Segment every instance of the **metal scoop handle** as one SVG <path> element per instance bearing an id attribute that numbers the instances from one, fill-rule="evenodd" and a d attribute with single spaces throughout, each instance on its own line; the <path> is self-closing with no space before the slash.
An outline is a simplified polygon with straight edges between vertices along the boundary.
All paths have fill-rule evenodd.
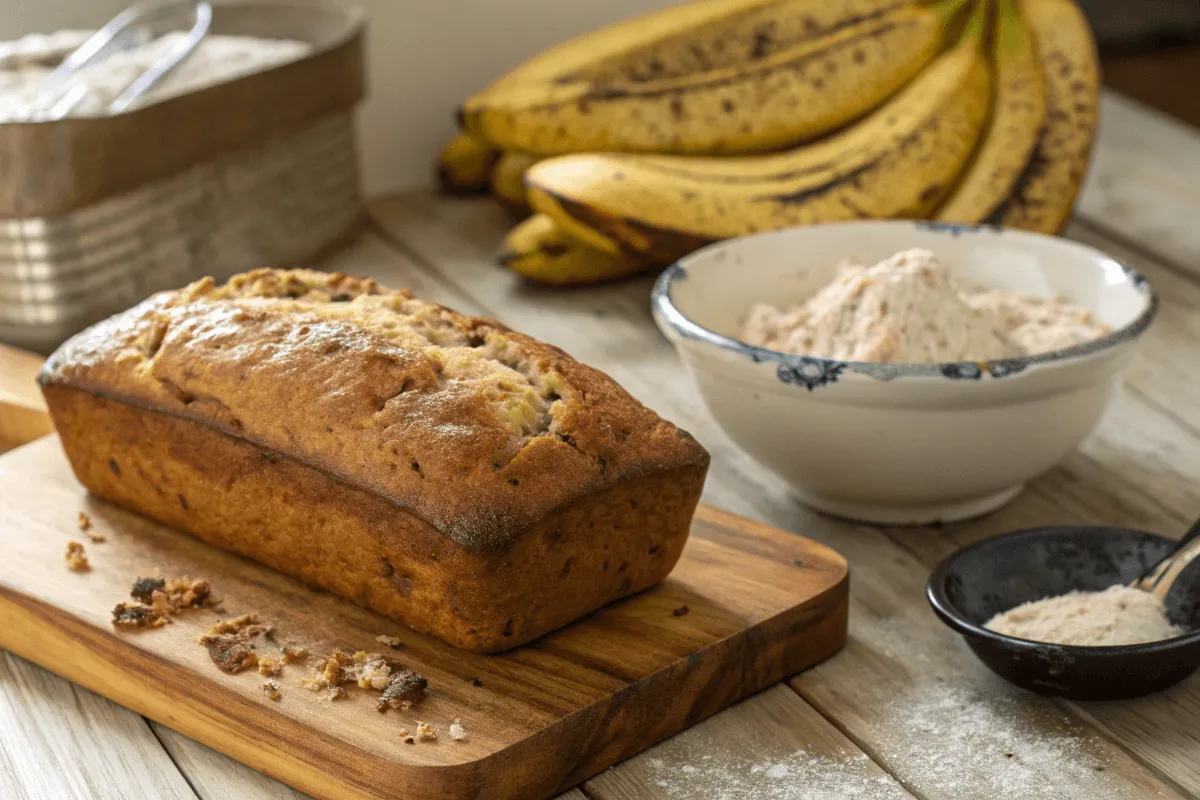
<path id="1" fill-rule="evenodd" d="M 118 40 L 119 36 L 135 25 L 173 14 L 186 7 L 194 8 L 194 22 L 186 36 L 153 64 L 122 92 L 108 107 L 109 113 L 116 114 L 128 109 L 136 99 L 155 86 L 190 55 L 207 34 L 211 25 L 213 10 L 210 2 L 181 2 L 177 0 L 149 0 L 129 7 L 113 18 L 62 61 L 46 79 L 30 103 L 23 108 L 25 118 L 32 118 L 61 88 L 72 75 L 107 53 Z M 47 118 L 60 119 L 68 115 L 86 97 L 86 90 L 68 92 L 65 96 L 56 99 Z"/>
<path id="2" fill-rule="evenodd" d="M 1200 520 L 1197 520 L 1179 541 L 1173 551 L 1133 583 L 1133 587 L 1148 591 L 1162 599 L 1168 594 L 1175 580 L 1191 561 L 1200 556 Z"/>

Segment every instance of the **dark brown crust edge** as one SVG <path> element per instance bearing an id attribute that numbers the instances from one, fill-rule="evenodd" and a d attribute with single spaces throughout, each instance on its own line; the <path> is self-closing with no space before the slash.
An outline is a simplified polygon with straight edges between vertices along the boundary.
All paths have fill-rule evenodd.
<path id="1" fill-rule="evenodd" d="M 633 478 L 579 500 L 543 518 L 504 552 L 469 553 L 421 519 L 368 492 L 288 456 L 281 455 L 192 420 L 134 406 L 71 387 L 51 384 L 42 389 L 76 477 L 94 494 L 346 598 L 456 646 L 480 652 L 502 652 L 529 641 L 617 599 L 642 590 L 664 579 L 680 556 L 704 480 L 708 463 Z"/>

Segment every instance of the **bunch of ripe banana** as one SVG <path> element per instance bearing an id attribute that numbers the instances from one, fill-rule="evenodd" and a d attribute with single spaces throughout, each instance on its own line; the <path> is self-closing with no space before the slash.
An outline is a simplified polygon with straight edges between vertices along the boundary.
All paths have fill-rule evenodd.
<path id="1" fill-rule="evenodd" d="M 506 205 L 535 212 L 507 237 L 503 263 L 531 279 L 558 284 L 591 282 L 622 276 L 675 259 L 714 240 L 783 227 L 858 218 L 929 218 L 950 222 L 987 223 L 1052 233 L 1064 226 L 1085 171 L 1097 120 L 1099 77 L 1093 37 L 1074 0 L 695 0 L 570 40 L 526 62 L 465 103 L 461 116 L 463 132 L 445 148 L 441 161 L 442 185 L 459 190 L 491 188 Z"/>

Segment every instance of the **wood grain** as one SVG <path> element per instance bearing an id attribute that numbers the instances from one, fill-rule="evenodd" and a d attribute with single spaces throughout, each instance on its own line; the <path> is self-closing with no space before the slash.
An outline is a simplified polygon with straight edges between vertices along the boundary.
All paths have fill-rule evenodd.
<path id="1" fill-rule="evenodd" d="M 39 356 L 0 344 L 0 453 L 44 435 L 54 430 L 36 382 L 36 377 L 42 361 Z"/>
<path id="2" fill-rule="evenodd" d="M 156 735 L 191 785 L 201 800 L 306 800 L 309 796 L 292 789 L 279 782 L 158 723 L 150 723 Z M 589 800 L 579 790 L 570 790 L 554 800 Z"/>
<path id="3" fill-rule="evenodd" d="M 413 263 L 388 266 L 386 279 L 407 278 L 416 292 L 439 291 L 452 306 L 458 297 L 472 304 L 467 310 L 496 313 L 515 327 L 563 347 L 581 360 L 601 366 L 643 401 L 692 431 L 714 455 L 706 492 L 708 500 L 835 545 L 855 566 L 851 640 L 847 653 L 794 682 L 797 687 L 819 680 L 805 695 L 864 749 L 920 796 L 943 798 L 989 795 L 998 787 L 1014 787 L 1009 798 L 1180 796 L 1175 772 L 1166 781 L 1146 768 L 1153 743 L 1122 739 L 1119 746 L 1089 722 L 1043 698 L 1026 695 L 992 677 L 930 613 L 921 593 L 932 559 L 898 544 L 878 529 L 835 522 L 799 507 L 783 483 L 735 448 L 706 414 L 671 347 L 655 333 L 648 317 L 648 281 L 634 281 L 577 292 L 555 292 L 528 287 L 489 260 L 508 223 L 502 214 L 483 201 L 451 201 L 412 195 L 374 205 L 373 213 L 379 227 Z M 985 745 L 998 758 L 973 761 L 953 783 L 917 757 L 927 752 L 950 764 L 963 747 L 961 729 L 936 725 L 921 733 L 921 750 L 904 737 L 918 702 L 927 710 L 961 700 L 964 710 L 1005 724 Z M 1028 515 L 1051 514 L 1041 524 L 1071 520 L 1070 509 L 1050 504 L 1036 491 L 1041 482 L 1011 507 Z M 1036 757 L 1014 766 L 999 748 L 1012 738 Z M 1081 760 L 1106 765 L 1103 773 L 1075 773 L 1071 767 Z M 972 524 L 997 533 L 1000 515 Z M 1103 485 L 1089 490 L 1100 503 L 1106 495 Z M 920 668 L 931 659 L 939 667 L 934 673 Z M 914 532 L 937 539 L 939 530 Z M 982 707 L 971 698 L 987 698 Z"/>
<path id="4" fill-rule="evenodd" d="M 186 800 L 196 797 L 141 717 L 8 653 L 0 652 L 0 796 L 8 800 L 62 800 L 66 798 L 128 798 L 132 800 Z"/>
<path id="5" fill-rule="evenodd" d="M 155 735 L 180 771 L 185 775 L 200 800 L 222 800 L 235 797 L 239 800 L 306 800 L 309 796 L 296 791 L 277 781 L 205 746 L 159 723 L 149 722 Z"/>
<path id="6" fill-rule="evenodd" d="M 1200 199 L 1200 131 L 1117 92 L 1105 91 L 1102 95 L 1100 121 L 1092 162 L 1075 211 L 1079 216 L 1176 263 L 1200 276 L 1200 231 L 1195 224 L 1195 212 Z"/>
<path id="7" fill-rule="evenodd" d="M 873 800 L 904 800 L 914 797 L 836 729 L 828 726 L 816 711 L 786 686 L 776 686 L 665 742 L 594 778 L 586 787 L 593 800 L 666 800 L 680 797 L 773 800 L 836 800 L 856 796 Z"/>
<path id="8" fill-rule="evenodd" d="M 826 547 L 710 509 L 701 510 L 681 562 L 665 583 L 504 656 L 490 657 L 459 651 L 273 572 L 86 496 L 71 474 L 55 438 L 46 438 L 0 458 L 0 481 L 15 497 L 0 510 L 0 535 L 6 555 L 0 567 L 0 607 L 9 623 L 0 630 L 0 645 L 318 797 L 496 798 L 549 796 L 750 694 L 830 656 L 843 644 L 847 587 L 845 563 Z M 405 642 L 398 658 L 428 678 L 432 687 L 418 714 L 444 731 L 458 717 L 471 735 L 466 741 L 408 746 L 397 732 L 401 725 L 416 728 L 412 713 L 378 714 L 357 689 L 350 701 L 322 704 L 286 680 L 283 700 L 273 705 L 263 697 L 257 674 L 223 675 L 193 641 L 214 619 L 212 611 L 194 612 L 165 628 L 140 634 L 113 633 L 110 607 L 125 597 L 134 579 L 143 574 L 202 576 L 212 581 L 228 613 L 257 612 L 285 639 L 301 642 L 313 653 L 380 649 L 373 637 L 388 632 Z M 66 539 L 77 536 L 77 514 L 84 508 L 108 542 L 88 547 L 93 570 L 86 574 L 68 573 L 61 559 Z"/>

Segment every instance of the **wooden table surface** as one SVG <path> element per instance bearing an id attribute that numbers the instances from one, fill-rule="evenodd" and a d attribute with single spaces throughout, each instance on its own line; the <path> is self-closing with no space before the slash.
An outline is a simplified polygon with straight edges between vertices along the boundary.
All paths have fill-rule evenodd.
<path id="1" fill-rule="evenodd" d="M 371 230 L 325 265 L 342 271 L 367 274 L 462 310 L 498 318 L 605 370 L 646 403 L 693 432 L 714 454 L 706 501 L 832 545 L 852 561 L 851 637 L 845 652 L 601 774 L 565 796 L 574 800 L 649 800 L 653 798 L 756 800 L 1031 798 L 1200 798 L 1200 676 L 1160 695 L 1129 702 L 1088 704 L 1051 700 L 1016 690 L 988 673 L 928 609 L 922 589 L 934 562 L 963 544 L 1007 530 L 1044 524 L 1085 522 L 1128 525 L 1176 536 L 1200 511 L 1200 244 L 1200 133 L 1111 92 L 1104 97 L 1098 151 L 1069 236 L 1104 249 L 1147 275 L 1162 293 L 1162 313 L 1128 370 L 1125 390 L 1098 431 L 1061 465 L 1035 482 L 1012 505 L 980 521 L 923 529 L 888 530 L 834 521 L 808 511 L 791 497 L 782 482 L 732 446 L 708 415 L 671 348 L 653 327 L 648 311 L 649 278 L 584 290 L 554 291 L 529 287 L 490 260 L 509 221 L 491 202 L 411 195 L 375 201 Z M 169 730 L 6 653 L 0 652 L 0 798 L 296 798 L 297 793 Z"/>

